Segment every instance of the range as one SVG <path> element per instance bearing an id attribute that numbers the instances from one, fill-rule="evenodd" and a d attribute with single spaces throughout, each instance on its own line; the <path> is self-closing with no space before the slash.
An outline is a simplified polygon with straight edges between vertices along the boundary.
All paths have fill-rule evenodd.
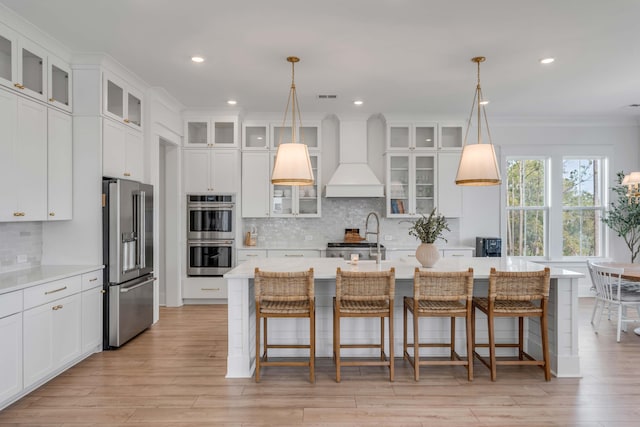
<path id="1" fill-rule="evenodd" d="M 327 242 L 326 257 L 342 258 L 349 261 L 351 254 L 358 254 L 360 260 L 364 260 L 375 259 L 375 255 L 377 250 L 377 244 L 373 242 L 363 241 L 358 242 Z M 386 259 L 386 250 L 383 245 L 380 245 L 381 260 Z"/>

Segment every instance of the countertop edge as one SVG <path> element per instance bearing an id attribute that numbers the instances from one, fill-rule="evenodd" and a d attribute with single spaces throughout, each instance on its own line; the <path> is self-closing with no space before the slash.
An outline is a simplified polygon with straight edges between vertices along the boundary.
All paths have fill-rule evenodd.
<path id="1" fill-rule="evenodd" d="M 83 274 L 98 270 L 102 270 L 105 265 L 43 265 L 34 267 L 2 273 L 0 273 L 0 295 L 21 290 L 49 282 Z"/>

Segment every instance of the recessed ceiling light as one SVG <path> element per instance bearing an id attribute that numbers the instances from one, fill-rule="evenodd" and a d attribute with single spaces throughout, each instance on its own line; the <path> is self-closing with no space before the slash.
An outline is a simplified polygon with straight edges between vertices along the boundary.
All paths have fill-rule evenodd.
<path id="1" fill-rule="evenodd" d="M 555 58 L 550 57 L 546 58 L 540 59 L 540 63 L 543 64 L 549 64 L 554 62 L 555 60 Z"/>
<path id="2" fill-rule="evenodd" d="M 363 105 L 363 101 L 361 100 L 356 100 L 352 102 L 354 103 L 352 104 L 357 105 Z"/>
<path id="3" fill-rule="evenodd" d="M 191 57 L 191 60 L 196 63 L 200 63 L 204 62 L 204 58 L 200 56 L 195 56 Z"/>
<path id="4" fill-rule="evenodd" d="M 482 100 L 484 101 L 480 101 L 479 104 L 482 105 L 486 105 L 491 101 L 487 100 Z"/>
<path id="5" fill-rule="evenodd" d="M 237 103 L 237 101 L 235 100 L 228 100 L 227 103 L 229 105 L 236 105 Z"/>

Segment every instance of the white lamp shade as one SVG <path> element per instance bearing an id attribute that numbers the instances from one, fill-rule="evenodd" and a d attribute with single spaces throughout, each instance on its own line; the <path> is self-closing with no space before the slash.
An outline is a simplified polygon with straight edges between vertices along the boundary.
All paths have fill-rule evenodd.
<path id="1" fill-rule="evenodd" d="M 285 185 L 310 185 L 314 183 L 314 177 L 307 146 L 301 143 L 283 143 L 278 146 L 271 180 L 272 184 Z"/>
<path id="2" fill-rule="evenodd" d="M 457 173 L 456 180 L 456 185 L 477 186 L 481 186 L 498 185 L 502 182 L 496 159 L 494 148 L 492 144 L 483 144 L 479 143 L 477 144 L 464 145 Z"/>
<path id="3" fill-rule="evenodd" d="M 632 172 L 624 177 L 623 182 L 622 180 L 622 185 L 639 184 L 640 182 L 640 172 Z"/>

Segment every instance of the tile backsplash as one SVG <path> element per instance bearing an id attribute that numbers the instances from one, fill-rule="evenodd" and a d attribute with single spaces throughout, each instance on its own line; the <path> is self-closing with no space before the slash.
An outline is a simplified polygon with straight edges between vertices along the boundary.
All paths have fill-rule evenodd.
<path id="1" fill-rule="evenodd" d="M 18 222 L 16 223 L 0 223 L 0 272 L 5 272 L 40 265 L 42 257 L 43 239 L 43 227 L 41 222 Z"/>
<path id="2" fill-rule="evenodd" d="M 242 231 L 247 232 L 253 226 L 257 227 L 259 245 L 288 246 L 299 243 L 304 246 L 333 241 L 343 241 L 345 228 L 359 228 L 361 236 L 364 236 L 366 218 L 369 212 L 376 212 L 380 219 L 380 242 L 388 247 L 395 246 L 417 246 L 417 240 L 408 234 L 409 220 L 391 219 L 384 217 L 385 207 L 385 198 L 321 198 L 322 218 L 244 218 Z M 452 218 L 447 221 L 452 232 L 446 232 L 445 237 L 450 245 L 459 244 L 459 219 Z M 369 225 L 371 231 L 375 228 L 375 222 L 372 218 Z M 312 236 L 312 241 L 306 241 L 305 236 Z M 446 244 L 441 239 L 436 243 Z M 375 240 L 375 236 L 370 236 L 369 240 Z M 390 236 L 391 240 L 384 239 Z"/>

